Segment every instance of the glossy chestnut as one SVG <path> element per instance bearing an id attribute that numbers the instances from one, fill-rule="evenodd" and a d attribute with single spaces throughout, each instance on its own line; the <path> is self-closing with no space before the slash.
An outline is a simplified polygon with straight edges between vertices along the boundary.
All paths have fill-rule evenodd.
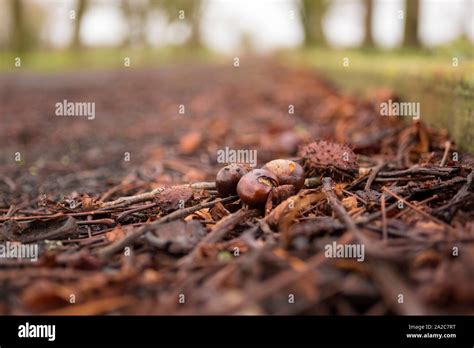
<path id="1" fill-rule="evenodd" d="M 271 172 L 276 176 L 280 185 L 292 185 L 298 190 L 304 187 L 305 179 L 305 175 L 303 167 L 297 163 L 290 160 L 282 159 L 277 159 L 269 162 L 265 164 L 262 168 Z"/>
<path id="2" fill-rule="evenodd" d="M 244 175 L 250 171 L 250 167 L 244 164 L 232 163 L 220 169 L 216 176 L 216 188 L 220 195 L 227 196 L 235 194 L 238 182 Z"/>
<path id="3" fill-rule="evenodd" d="M 245 203 L 251 206 L 261 206 L 265 204 L 269 194 L 273 188 L 279 185 L 278 178 L 271 172 L 264 169 L 254 169 L 241 178 L 237 186 L 237 192 L 241 200 Z"/>

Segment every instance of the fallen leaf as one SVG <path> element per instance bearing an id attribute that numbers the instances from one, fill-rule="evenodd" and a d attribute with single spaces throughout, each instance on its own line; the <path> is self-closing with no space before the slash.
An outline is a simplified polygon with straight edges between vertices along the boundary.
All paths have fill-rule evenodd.
<path id="1" fill-rule="evenodd" d="M 179 152 L 182 154 L 188 155 L 193 153 L 199 146 L 201 144 L 202 138 L 201 133 L 196 131 L 195 131 L 188 133 L 183 136 L 180 141 L 179 148 Z"/>
<path id="2" fill-rule="evenodd" d="M 125 232 L 123 230 L 121 226 L 116 226 L 112 231 L 106 232 L 105 236 L 106 238 L 109 242 L 113 242 L 117 240 L 121 239 L 125 236 Z"/>
<path id="3" fill-rule="evenodd" d="M 191 188 L 183 186 L 174 186 L 166 189 L 158 195 L 158 204 L 160 208 L 166 213 L 180 208 L 184 208 L 185 204 L 191 199 L 193 195 L 193 191 Z"/>
<path id="4" fill-rule="evenodd" d="M 166 250 L 173 254 L 181 254 L 189 252 L 206 234 L 206 230 L 198 220 L 185 221 L 179 220 L 174 221 L 156 226 L 151 234 L 147 234 L 146 238 L 152 245 L 160 249 Z"/>
<path id="5" fill-rule="evenodd" d="M 15 241 L 19 241 L 23 243 L 29 243 L 49 239 L 47 240 L 65 238 L 77 230 L 77 225 L 76 221 L 73 217 L 61 215 L 53 218 L 43 219 L 38 219 L 24 223 L 13 220 L 9 220 L 4 223 L 3 227 L 0 231 L 3 236 L 8 240 Z"/>

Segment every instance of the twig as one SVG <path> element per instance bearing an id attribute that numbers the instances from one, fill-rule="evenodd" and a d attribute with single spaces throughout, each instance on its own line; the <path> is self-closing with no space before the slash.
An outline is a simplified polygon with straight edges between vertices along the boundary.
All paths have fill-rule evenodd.
<path id="1" fill-rule="evenodd" d="M 394 193 L 387 188 L 383 186 L 382 190 L 400 201 L 401 201 L 412 209 L 417 212 L 421 215 L 435 222 L 444 226 L 450 230 L 453 231 L 454 229 L 449 225 L 426 212 L 422 210 L 415 205 Z"/>
<path id="2" fill-rule="evenodd" d="M 440 163 L 440 167 L 444 167 L 445 166 L 451 145 L 451 140 L 450 142 L 449 140 L 445 142 L 445 148 L 444 153 L 442 159 Z"/>
<path id="3" fill-rule="evenodd" d="M 457 210 L 459 203 L 473 195 L 472 192 L 469 191 L 473 184 L 474 180 L 474 171 L 470 171 L 472 172 L 466 177 L 466 182 L 451 200 L 446 204 L 432 211 L 438 216 L 442 216 L 449 221 Z"/>
<path id="4" fill-rule="evenodd" d="M 76 221 L 77 225 L 94 225 L 101 224 L 109 226 L 114 226 L 116 225 L 116 221 L 113 219 L 103 218 L 105 219 L 101 219 L 82 221 Z"/>
<path id="5" fill-rule="evenodd" d="M 381 178 L 377 178 L 373 181 L 378 182 L 388 182 L 395 181 L 399 182 L 408 181 L 422 181 L 431 180 L 436 178 L 436 176 L 432 175 L 428 175 L 424 176 L 406 177 L 393 177 Z"/>
<path id="6" fill-rule="evenodd" d="M 206 235 L 195 247 L 192 252 L 179 261 L 179 265 L 188 264 L 193 261 L 197 253 L 203 245 L 215 243 L 224 237 L 227 233 L 233 229 L 240 223 L 244 221 L 249 218 L 258 216 L 259 210 L 255 209 L 251 210 L 245 210 L 241 209 L 236 212 L 227 216 L 222 219 L 212 228 L 211 232 Z"/>
<path id="7" fill-rule="evenodd" d="M 224 198 L 215 200 L 210 202 L 202 203 L 198 204 L 194 206 L 178 210 L 163 217 L 151 223 L 144 225 L 138 229 L 126 235 L 125 237 L 102 249 L 98 252 L 98 256 L 104 259 L 109 257 L 133 242 L 136 239 L 154 227 L 161 224 L 185 217 L 194 212 L 206 208 L 211 207 L 219 202 L 226 202 L 234 200 L 238 197 L 236 196 L 231 196 Z"/>
<path id="8" fill-rule="evenodd" d="M 216 189 L 216 185 L 215 182 L 197 182 L 199 183 L 194 183 L 186 185 L 184 186 L 188 186 L 193 189 L 204 190 L 214 190 Z"/>
<path id="9" fill-rule="evenodd" d="M 336 216 L 346 227 L 350 232 L 358 232 L 358 228 L 350 216 L 347 212 L 342 204 L 336 196 L 332 188 L 332 179 L 326 176 L 323 180 L 323 188 L 322 190 L 326 197 L 328 202 Z"/>
<path id="10" fill-rule="evenodd" d="M 407 169 L 403 170 L 390 171 L 380 172 L 377 176 L 384 177 L 399 177 L 397 176 L 403 177 L 409 175 L 426 175 L 445 176 L 449 176 L 455 172 L 459 170 L 459 168 L 445 168 L 437 167 L 435 168 L 417 167 Z"/>
<path id="11" fill-rule="evenodd" d="M 136 195 L 130 196 L 121 197 L 113 201 L 107 202 L 101 204 L 101 209 L 107 209 L 127 206 L 133 204 L 152 200 L 165 189 L 161 187 L 151 191 Z"/>
<path id="12" fill-rule="evenodd" d="M 364 205 L 368 205 L 368 202 L 357 195 L 351 192 L 344 189 L 342 189 L 342 193 L 343 192 L 353 197 L 357 200 L 364 204 Z"/>
<path id="13" fill-rule="evenodd" d="M 437 194 L 434 195 L 424 200 L 419 202 L 415 202 L 414 204 L 419 207 L 439 198 Z M 393 217 L 394 219 L 398 219 L 408 213 L 411 210 L 404 209 L 406 210 L 403 210 Z"/>
<path id="14" fill-rule="evenodd" d="M 145 205 L 131 209 L 128 210 L 123 212 L 117 217 L 117 221 L 119 221 L 119 222 L 123 221 L 125 217 L 129 216 L 129 215 L 134 213 L 152 208 L 157 206 L 157 203 L 151 203 L 146 205 Z"/>
<path id="15" fill-rule="evenodd" d="M 382 226 L 383 236 L 383 240 L 386 241 L 388 240 L 387 221 L 387 219 L 385 207 L 385 195 L 382 194 L 380 198 L 381 199 L 381 203 L 382 221 Z"/>
<path id="16" fill-rule="evenodd" d="M 381 170 L 387 164 L 383 161 L 379 161 L 379 162 L 371 171 L 368 179 L 364 188 L 365 191 L 369 190 L 373 182 Z"/>

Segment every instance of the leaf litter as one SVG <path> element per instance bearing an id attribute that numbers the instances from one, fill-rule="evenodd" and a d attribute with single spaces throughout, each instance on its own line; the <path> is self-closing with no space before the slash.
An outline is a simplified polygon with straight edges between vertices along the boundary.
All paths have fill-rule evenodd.
<path id="1" fill-rule="evenodd" d="M 85 72 L 80 83 L 57 75 L 55 84 L 18 83 L 13 76 L 3 77 L 5 126 L 0 129 L 0 144 L 4 154 L 22 152 L 25 159 L 19 164 L 0 156 L 0 235 L 2 246 L 9 242 L 39 245 L 38 262 L 0 258 L 0 314 L 423 314 L 472 314 L 474 310 L 474 234 L 473 155 L 459 151 L 444 131 L 431 128 L 420 122 L 406 123 L 397 118 L 379 117 L 378 104 L 343 94 L 311 72 L 290 70 L 271 61 L 234 70 L 224 66 L 172 67 L 155 70 L 139 70 L 126 76 L 113 72 L 103 72 L 105 78 L 117 81 L 105 88 L 94 83 L 98 77 Z M 237 196 L 219 197 L 214 184 L 216 172 L 227 163 L 218 163 L 218 149 L 257 149 L 259 167 L 271 160 L 285 157 L 301 164 L 306 172 L 305 188 L 295 193 L 290 188 L 274 189 L 269 205 L 254 210 L 241 202 Z M 72 96 L 107 104 L 102 115 L 91 122 L 69 121 L 58 126 L 57 119 L 43 117 L 66 88 Z M 324 251 L 332 244 L 365 246 L 364 262 L 351 257 L 329 258 Z M 19 102 L 18 95 L 29 95 L 38 112 Z M 179 104 L 187 104 L 186 115 L 177 114 Z M 289 103 L 295 106 L 296 115 L 287 115 Z M 404 303 L 397 302 L 398 294 L 404 294 Z M 124 152 L 132 158 L 124 162 Z"/>

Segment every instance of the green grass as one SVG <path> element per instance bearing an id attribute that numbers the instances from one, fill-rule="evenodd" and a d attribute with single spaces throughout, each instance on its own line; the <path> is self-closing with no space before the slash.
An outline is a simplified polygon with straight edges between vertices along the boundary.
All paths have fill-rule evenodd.
<path id="1" fill-rule="evenodd" d="M 453 138 L 462 149 L 474 152 L 474 54 L 471 46 L 462 45 L 451 48 L 443 48 L 432 51 L 397 50 L 393 51 L 367 50 L 360 49 L 354 50 L 332 50 L 324 48 L 315 48 L 297 51 L 279 53 L 280 58 L 296 66 L 305 66 L 313 68 L 330 79 L 342 90 L 356 95 L 363 98 L 370 98 L 374 90 L 381 87 L 391 88 L 405 101 L 421 102 L 421 117 L 423 121 L 431 125 L 447 129 Z M 349 65 L 344 67 L 343 62 L 344 57 L 349 58 Z M 459 65 L 453 67 L 453 57 L 457 57 Z"/>
<path id="2" fill-rule="evenodd" d="M 50 50 L 27 52 L 20 54 L 9 52 L 0 52 L 0 72 L 11 71 L 15 69 L 15 57 L 21 57 L 21 70 L 31 71 L 54 72 L 80 70 L 103 69 L 114 69 L 124 67 L 124 58 L 129 56 L 131 67 L 146 67 L 159 66 L 192 59 L 196 61 L 206 61 L 215 59 L 215 55 L 209 51 L 204 49 L 191 49 L 183 47 L 178 47 L 171 46 L 164 48 L 154 49 L 150 48 L 138 49 L 102 48 L 85 49 L 77 51 L 71 50 Z"/>
<path id="3" fill-rule="evenodd" d="M 298 51 L 283 52 L 281 56 L 290 59 L 293 63 L 304 64 L 318 68 L 322 71 L 351 71 L 366 72 L 370 74 L 374 73 L 389 78 L 402 74 L 407 76 L 426 77 L 440 77 L 451 80 L 462 80 L 474 87 L 474 53 L 464 49 L 454 49 L 450 52 L 444 49 L 435 51 L 421 50 L 400 50 L 388 51 L 364 49 L 340 50 L 334 50 L 323 48 L 311 48 Z M 453 66 L 453 57 L 458 58 L 458 67 Z M 347 57 L 349 66 L 343 66 L 343 59 Z"/>

